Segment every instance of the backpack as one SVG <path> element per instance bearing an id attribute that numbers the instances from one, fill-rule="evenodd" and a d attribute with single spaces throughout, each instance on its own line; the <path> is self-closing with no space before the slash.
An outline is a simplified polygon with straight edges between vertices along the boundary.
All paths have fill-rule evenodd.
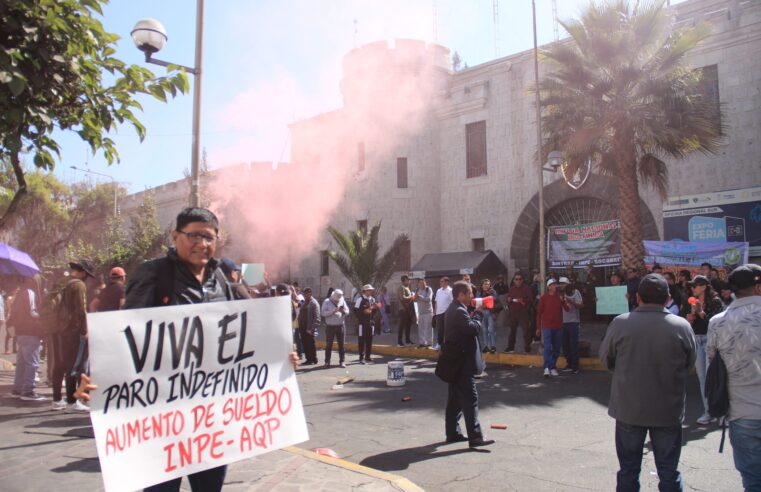
<path id="1" fill-rule="evenodd" d="M 718 351 L 717 350 L 706 371 L 705 388 L 705 396 L 708 403 L 708 412 L 711 417 L 721 419 L 722 435 L 719 450 L 722 454 L 725 440 L 726 424 L 726 418 L 729 408 L 728 373 L 725 365 Z"/>
<path id="2" fill-rule="evenodd" d="M 39 310 L 39 317 L 44 335 L 55 335 L 64 332 L 67 328 L 71 319 L 70 314 L 66 310 L 62 308 L 64 293 L 68 287 L 79 280 L 75 279 L 69 279 L 55 290 L 49 293 L 43 301 Z"/>

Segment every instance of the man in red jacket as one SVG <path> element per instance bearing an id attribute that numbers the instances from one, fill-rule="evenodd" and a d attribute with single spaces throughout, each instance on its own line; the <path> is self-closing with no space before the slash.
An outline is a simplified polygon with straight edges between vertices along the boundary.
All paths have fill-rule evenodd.
<path id="1" fill-rule="evenodd" d="M 536 335 L 541 330 L 544 347 L 544 378 L 558 376 L 556 365 L 559 355 L 562 342 L 563 310 L 568 311 L 569 308 L 565 301 L 564 297 L 557 292 L 557 281 L 551 278 L 547 282 L 547 292 L 541 296 L 537 309 L 537 328 Z"/>

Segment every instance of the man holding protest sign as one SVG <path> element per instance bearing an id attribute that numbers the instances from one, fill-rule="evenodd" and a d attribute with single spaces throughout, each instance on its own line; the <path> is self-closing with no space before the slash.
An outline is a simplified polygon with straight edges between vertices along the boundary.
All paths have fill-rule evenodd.
<path id="1" fill-rule="evenodd" d="M 163 438 L 175 437 L 179 439 L 163 447 L 166 462 L 160 466 L 161 472 L 177 478 L 147 487 L 150 492 L 179 491 L 182 478 L 177 471 L 187 467 L 197 472 L 187 474 L 193 492 L 216 492 L 222 489 L 227 469 L 226 465 L 203 469 L 204 464 L 223 459 L 225 446 L 230 447 L 235 440 L 220 441 L 226 435 L 222 429 L 211 433 L 217 426 L 215 418 L 225 424 L 244 426 L 238 442 L 240 454 L 255 447 L 266 448 L 268 443 L 264 438 L 247 434 L 266 431 L 271 445 L 273 432 L 282 425 L 277 418 L 257 419 L 264 410 L 268 414 L 279 411 L 282 417 L 297 405 L 297 397 L 286 386 L 278 392 L 266 388 L 268 372 L 266 363 L 234 366 L 213 372 L 203 371 L 204 331 L 208 340 L 215 331 L 220 335 L 208 343 L 217 343 L 216 359 L 220 365 L 252 358 L 256 350 L 246 350 L 246 312 L 227 314 L 205 330 L 201 314 L 185 317 L 178 337 L 175 323 L 157 322 L 156 355 L 149 363 L 148 353 L 152 345 L 152 319 L 145 323 L 145 331 L 139 329 L 140 316 L 123 312 L 95 314 L 93 320 L 109 327 L 121 322 L 127 325 L 124 329 L 118 327 L 119 341 L 126 340 L 138 378 L 127 384 L 108 386 L 97 395 L 99 410 L 92 415 L 107 490 L 128 490 L 129 484 L 109 481 L 104 458 L 112 468 L 120 452 L 128 462 L 127 454 L 143 445 L 149 446 Z M 210 211 L 202 208 L 186 208 L 177 216 L 176 227 L 171 233 L 174 246 L 166 256 L 140 265 L 127 287 L 124 309 L 207 303 L 222 303 L 233 299 L 233 293 L 214 256 L 219 232 L 218 218 Z M 126 423 L 106 413 L 141 409 L 157 402 L 170 410 L 151 416 L 139 417 Z M 169 377 L 167 386 L 161 388 L 161 365 L 171 361 L 174 369 L 181 368 L 180 359 L 185 361 L 184 370 Z M 99 347 L 104 353 L 119 346 L 112 330 L 107 338 L 99 333 Z M 77 396 L 87 400 L 86 391 L 97 389 L 84 375 Z M 208 401 L 217 395 L 232 394 L 221 409 Z M 107 417 L 117 422 L 107 427 L 105 443 L 101 438 Z M 114 378 L 114 372 L 100 366 L 102 377 Z M 190 400 L 183 405 L 194 405 L 191 411 L 182 412 L 182 399 Z M 194 435 L 187 438 L 183 432 L 192 425 Z M 160 480 L 141 477 L 140 485 Z M 137 451 L 137 457 L 147 460 L 151 456 Z M 256 402 L 256 415 L 251 416 L 252 401 Z M 240 323 L 240 331 L 234 331 L 233 323 Z M 291 353 L 291 364 L 295 366 L 295 354 Z M 245 419 L 252 421 L 250 428 L 245 426 Z M 254 385 L 265 392 L 256 393 Z M 237 344 L 237 356 L 231 355 Z M 127 367 L 117 371 L 127 374 Z M 155 376 L 141 375 L 152 371 Z M 145 414 L 132 412 L 129 416 Z"/>

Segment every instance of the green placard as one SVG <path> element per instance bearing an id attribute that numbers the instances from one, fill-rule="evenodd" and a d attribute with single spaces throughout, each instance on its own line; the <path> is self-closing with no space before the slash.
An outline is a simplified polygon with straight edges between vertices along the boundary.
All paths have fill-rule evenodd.
<path id="1" fill-rule="evenodd" d="M 597 301 L 596 308 L 597 315 L 612 314 L 616 315 L 628 312 L 628 301 L 626 297 L 627 291 L 627 286 L 611 286 L 607 287 L 595 287 Z"/>

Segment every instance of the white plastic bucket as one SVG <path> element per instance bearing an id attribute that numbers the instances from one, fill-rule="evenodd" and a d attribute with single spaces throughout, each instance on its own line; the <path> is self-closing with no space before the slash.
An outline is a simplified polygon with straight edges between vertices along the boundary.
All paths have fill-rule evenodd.
<path id="1" fill-rule="evenodd" d="M 387 364 L 387 386 L 405 386 L 404 364 L 402 361 L 392 361 Z"/>

